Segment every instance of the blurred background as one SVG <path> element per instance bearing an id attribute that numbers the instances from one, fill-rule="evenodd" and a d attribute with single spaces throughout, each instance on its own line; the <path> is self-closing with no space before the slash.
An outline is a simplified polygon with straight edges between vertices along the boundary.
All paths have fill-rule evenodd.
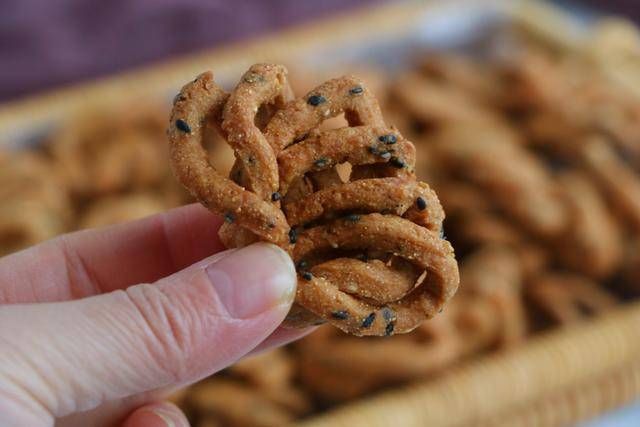
<path id="1" fill-rule="evenodd" d="M 52 2 L 41 0 L 3 0 L 0 4 L 3 10 L 0 19 L 0 102 L 60 85 L 114 73 L 176 55 L 181 55 L 240 39 L 246 39 L 261 34 L 355 8 L 383 3 L 386 0 L 324 0 L 320 1 L 272 0 L 238 0 L 231 3 L 221 0 L 206 1 L 202 0 L 128 0 L 104 1 L 63 0 Z M 584 0 L 569 2 L 558 2 L 570 7 L 589 7 L 638 19 L 640 15 L 635 0 L 616 0 L 610 1 Z"/>
<path id="2" fill-rule="evenodd" d="M 66 232 L 124 222 L 194 201 L 170 174 L 165 132 L 171 97 L 196 74 L 212 66 L 225 87 L 231 88 L 248 65 L 257 60 L 282 60 L 289 68 L 290 83 L 299 97 L 329 78 L 349 72 L 360 76 L 377 98 L 387 121 L 417 146 L 416 174 L 435 189 L 445 210 L 444 237 L 454 245 L 461 272 L 461 289 L 445 311 L 410 334 L 385 338 L 354 338 L 326 326 L 296 344 L 246 360 L 173 396 L 196 427 L 379 425 L 403 419 L 400 425 L 446 427 L 497 426 L 631 426 L 640 425 L 640 344 L 635 333 L 640 315 L 640 67 L 640 34 L 634 23 L 640 16 L 636 1 L 491 1 L 492 8 L 475 1 L 293 0 L 258 1 L 144 0 L 82 1 L 0 0 L 0 257 Z M 235 158 L 214 126 L 207 128 L 204 145 L 214 166 L 228 172 Z M 320 131 L 348 125 L 342 114 L 323 123 Z M 38 99 L 39 93 L 74 85 L 80 88 Z M 119 76 L 143 66 L 148 71 Z M 267 50 L 260 43 L 275 36 Z M 321 185 L 309 175 L 314 191 Z"/>

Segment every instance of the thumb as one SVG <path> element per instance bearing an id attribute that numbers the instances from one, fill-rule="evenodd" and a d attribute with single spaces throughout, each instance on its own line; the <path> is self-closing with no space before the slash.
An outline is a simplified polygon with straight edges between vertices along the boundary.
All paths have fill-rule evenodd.
<path id="1" fill-rule="evenodd" d="M 296 282 L 296 273 L 290 257 L 282 250 L 270 244 L 255 244 L 244 248 L 223 252 L 153 284 L 136 285 L 124 290 L 71 302 L 0 306 L 0 396 L 14 396 L 12 411 L 26 410 L 33 417 L 59 417 L 74 412 L 92 409 L 110 400 L 118 399 L 175 384 L 195 381 L 227 366 L 248 352 L 273 332 L 285 317 L 294 298 Z M 0 400 L 0 415 L 4 411 Z"/>

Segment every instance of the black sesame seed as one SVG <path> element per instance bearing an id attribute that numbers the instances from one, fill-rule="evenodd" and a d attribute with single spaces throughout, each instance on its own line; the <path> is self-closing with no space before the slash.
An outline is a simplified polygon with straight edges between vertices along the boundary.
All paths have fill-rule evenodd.
<path id="1" fill-rule="evenodd" d="M 300 270 L 303 270 L 307 268 L 308 266 L 308 265 L 307 261 L 303 260 L 301 260 L 296 264 L 296 268 Z"/>
<path id="2" fill-rule="evenodd" d="M 173 99 L 173 103 L 174 105 L 178 102 L 184 101 L 186 98 L 182 93 L 178 93 Z"/>
<path id="3" fill-rule="evenodd" d="M 315 166 L 321 168 L 326 166 L 328 162 L 329 161 L 325 158 L 318 158 L 314 163 Z"/>
<path id="4" fill-rule="evenodd" d="M 309 97 L 307 103 L 313 106 L 317 106 L 325 102 L 326 102 L 326 98 L 320 95 L 313 95 Z"/>
<path id="5" fill-rule="evenodd" d="M 387 307 L 384 307 L 382 310 L 382 314 L 385 321 L 388 323 L 394 320 L 395 318 L 395 312 L 391 309 Z"/>
<path id="6" fill-rule="evenodd" d="M 361 217 L 359 216 L 361 215 L 354 214 L 350 214 L 345 217 L 345 218 L 347 221 L 354 222 L 354 223 L 359 221 Z"/>
<path id="7" fill-rule="evenodd" d="M 354 258 L 359 260 L 362 261 L 367 261 L 368 259 L 368 258 L 367 254 L 361 253 L 354 255 Z"/>
<path id="8" fill-rule="evenodd" d="M 247 158 L 247 162 L 251 164 L 254 164 L 256 160 L 254 156 L 250 156 Z"/>
<path id="9" fill-rule="evenodd" d="M 295 229 L 291 228 L 289 231 L 288 236 L 289 236 L 289 240 L 291 244 L 295 244 L 297 240 L 297 233 Z"/>
<path id="10" fill-rule="evenodd" d="M 355 95 L 363 93 L 364 89 L 360 86 L 356 86 L 352 88 L 349 91 L 350 94 Z"/>
<path id="11" fill-rule="evenodd" d="M 343 320 L 347 319 L 349 317 L 349 313 L 347 311 L 343 310 L 339 310 L 337 311 L 333 311 L 331 314 L 331 315 L 334 319 Z"/>
<path id="12" fill-rule="evenodd" d="M 279 192 L 273 192 L 271 196 L 271 200 L 275 202 L 281 199 L 281 196 Z"/>
<path id="13" fill-rule="evenodd" d="M 369 328 L 373 323 L 376 317 L 376 313 L 375 312 L 371 312 L 365 319 L 363 319 L 361 326 L 364 328 Z"/>
<path id="14" fill-rule="evenodd" d="M 379 156 L 384 159 L 387 160 L 391 158 L 391 153 L 387 151 L 379 153 Z"/>
<path id="15" fill-rule="evenodd" d="M 368 151 L 372 154 L 378 154 L 378 150 L 377 147 L 373 146 L 369 146 L 371 147 L 368 147 Z"/>
<path id="16" fill-rule="evenodd" d="M 313 274 L 310 272 L 307 271 L 302 273 L 302 278 L 308 281 L 311 281 L 313 277 Z"/>
<path id="17" fill-rule="evenodd" d="M 424 198 L 420 197 L 419 196 L 416 200 L 416 204 L 419 210 L 425 210 L 427 206 L 427 203 Z"/>
<path id="18" fill-rule="evenodd" d="M 254 73 L 250 73 L 246 75 L 245 75 L 243 79 L 245 82 L 250 83 L 254 83 L 262 81 L 264 81 L 264 77 L 262 75 Z"/>
<path id="19" fill-rule="evenodd" d="M 390 145 L 395 144 L 397 141 L 397 137 L 393 134 L 386 134 L 388 135 L 383 135 L 378 138 L 379 141 Z"/>
<path id="20" fill-rule="evenodd" d="M 391 165 L 397 168 L 403 168 L 407 165 L 406 164 L 403 160 L 396 157 L 392 157 L 389 162 L 391 163 Z"/>
<path id="21" fill-rule="evenodd" d="M 273 222 L 269 222 L 268 221 L 267 226 L 270 229 L 274 229 L 276 226 L 277 225 Z"/>
<path id="22" fill-rule="evenodd" d="M 182 119 L 177 119 L 175 123 L 177 129 L 181 131 L 186 133 L 190 133 L 191 131 L 191 129 L 187 122 Z"/>
<path id="23" fill-rule="evenodd" d="M 235 219 L 233 214 L 229 213 L 226 213 L 224 216 L 224 220 L 228 223 L 233 223 Z"/>
<path id="24" fill-rule="evenodd" d="M 385 329 L 385 336 L 389 336 L 393 334 L 394 328 L 395 327 L 393 323 L 388 323 Z"/>

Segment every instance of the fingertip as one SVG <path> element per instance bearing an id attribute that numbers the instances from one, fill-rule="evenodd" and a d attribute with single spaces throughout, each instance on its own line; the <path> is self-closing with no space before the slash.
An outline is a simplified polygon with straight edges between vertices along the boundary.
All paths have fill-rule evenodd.
<path id="1" fill-rule="evenodd" d="M 175 404 L 168 402 L 157 402 L 146 405 L 135 410 L 123 423 L 122 427 L 189 427 L 189 422 L 184 414 Z"/>

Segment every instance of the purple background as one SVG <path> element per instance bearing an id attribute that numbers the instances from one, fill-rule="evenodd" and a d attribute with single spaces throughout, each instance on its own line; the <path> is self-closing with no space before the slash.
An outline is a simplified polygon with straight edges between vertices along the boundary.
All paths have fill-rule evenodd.
<path id="1" fill-rule="evenodd" d="M 308 20 L 351 8 L 378 3 L 382 0 L 231 0 L 0 0 L 0 102 L 57 85 L 111 73 L 173 55 L 188 53 L 236 39 L 249 37 L 298 22 Z"/>
<path id="2" fill-rule="evenodd" d="M 380 3 L 386 0 L 138 0 L 0 0 L 0 102 L 62 84 L 108 74 L 171 56 L 195 51 L 235 39 L 250 37 L 298 22 L 309 20 L 352 8 Z M 638 15 L 637 0 L 583 0 L 588 4 L 622 13 L 633 10 Z"/>

